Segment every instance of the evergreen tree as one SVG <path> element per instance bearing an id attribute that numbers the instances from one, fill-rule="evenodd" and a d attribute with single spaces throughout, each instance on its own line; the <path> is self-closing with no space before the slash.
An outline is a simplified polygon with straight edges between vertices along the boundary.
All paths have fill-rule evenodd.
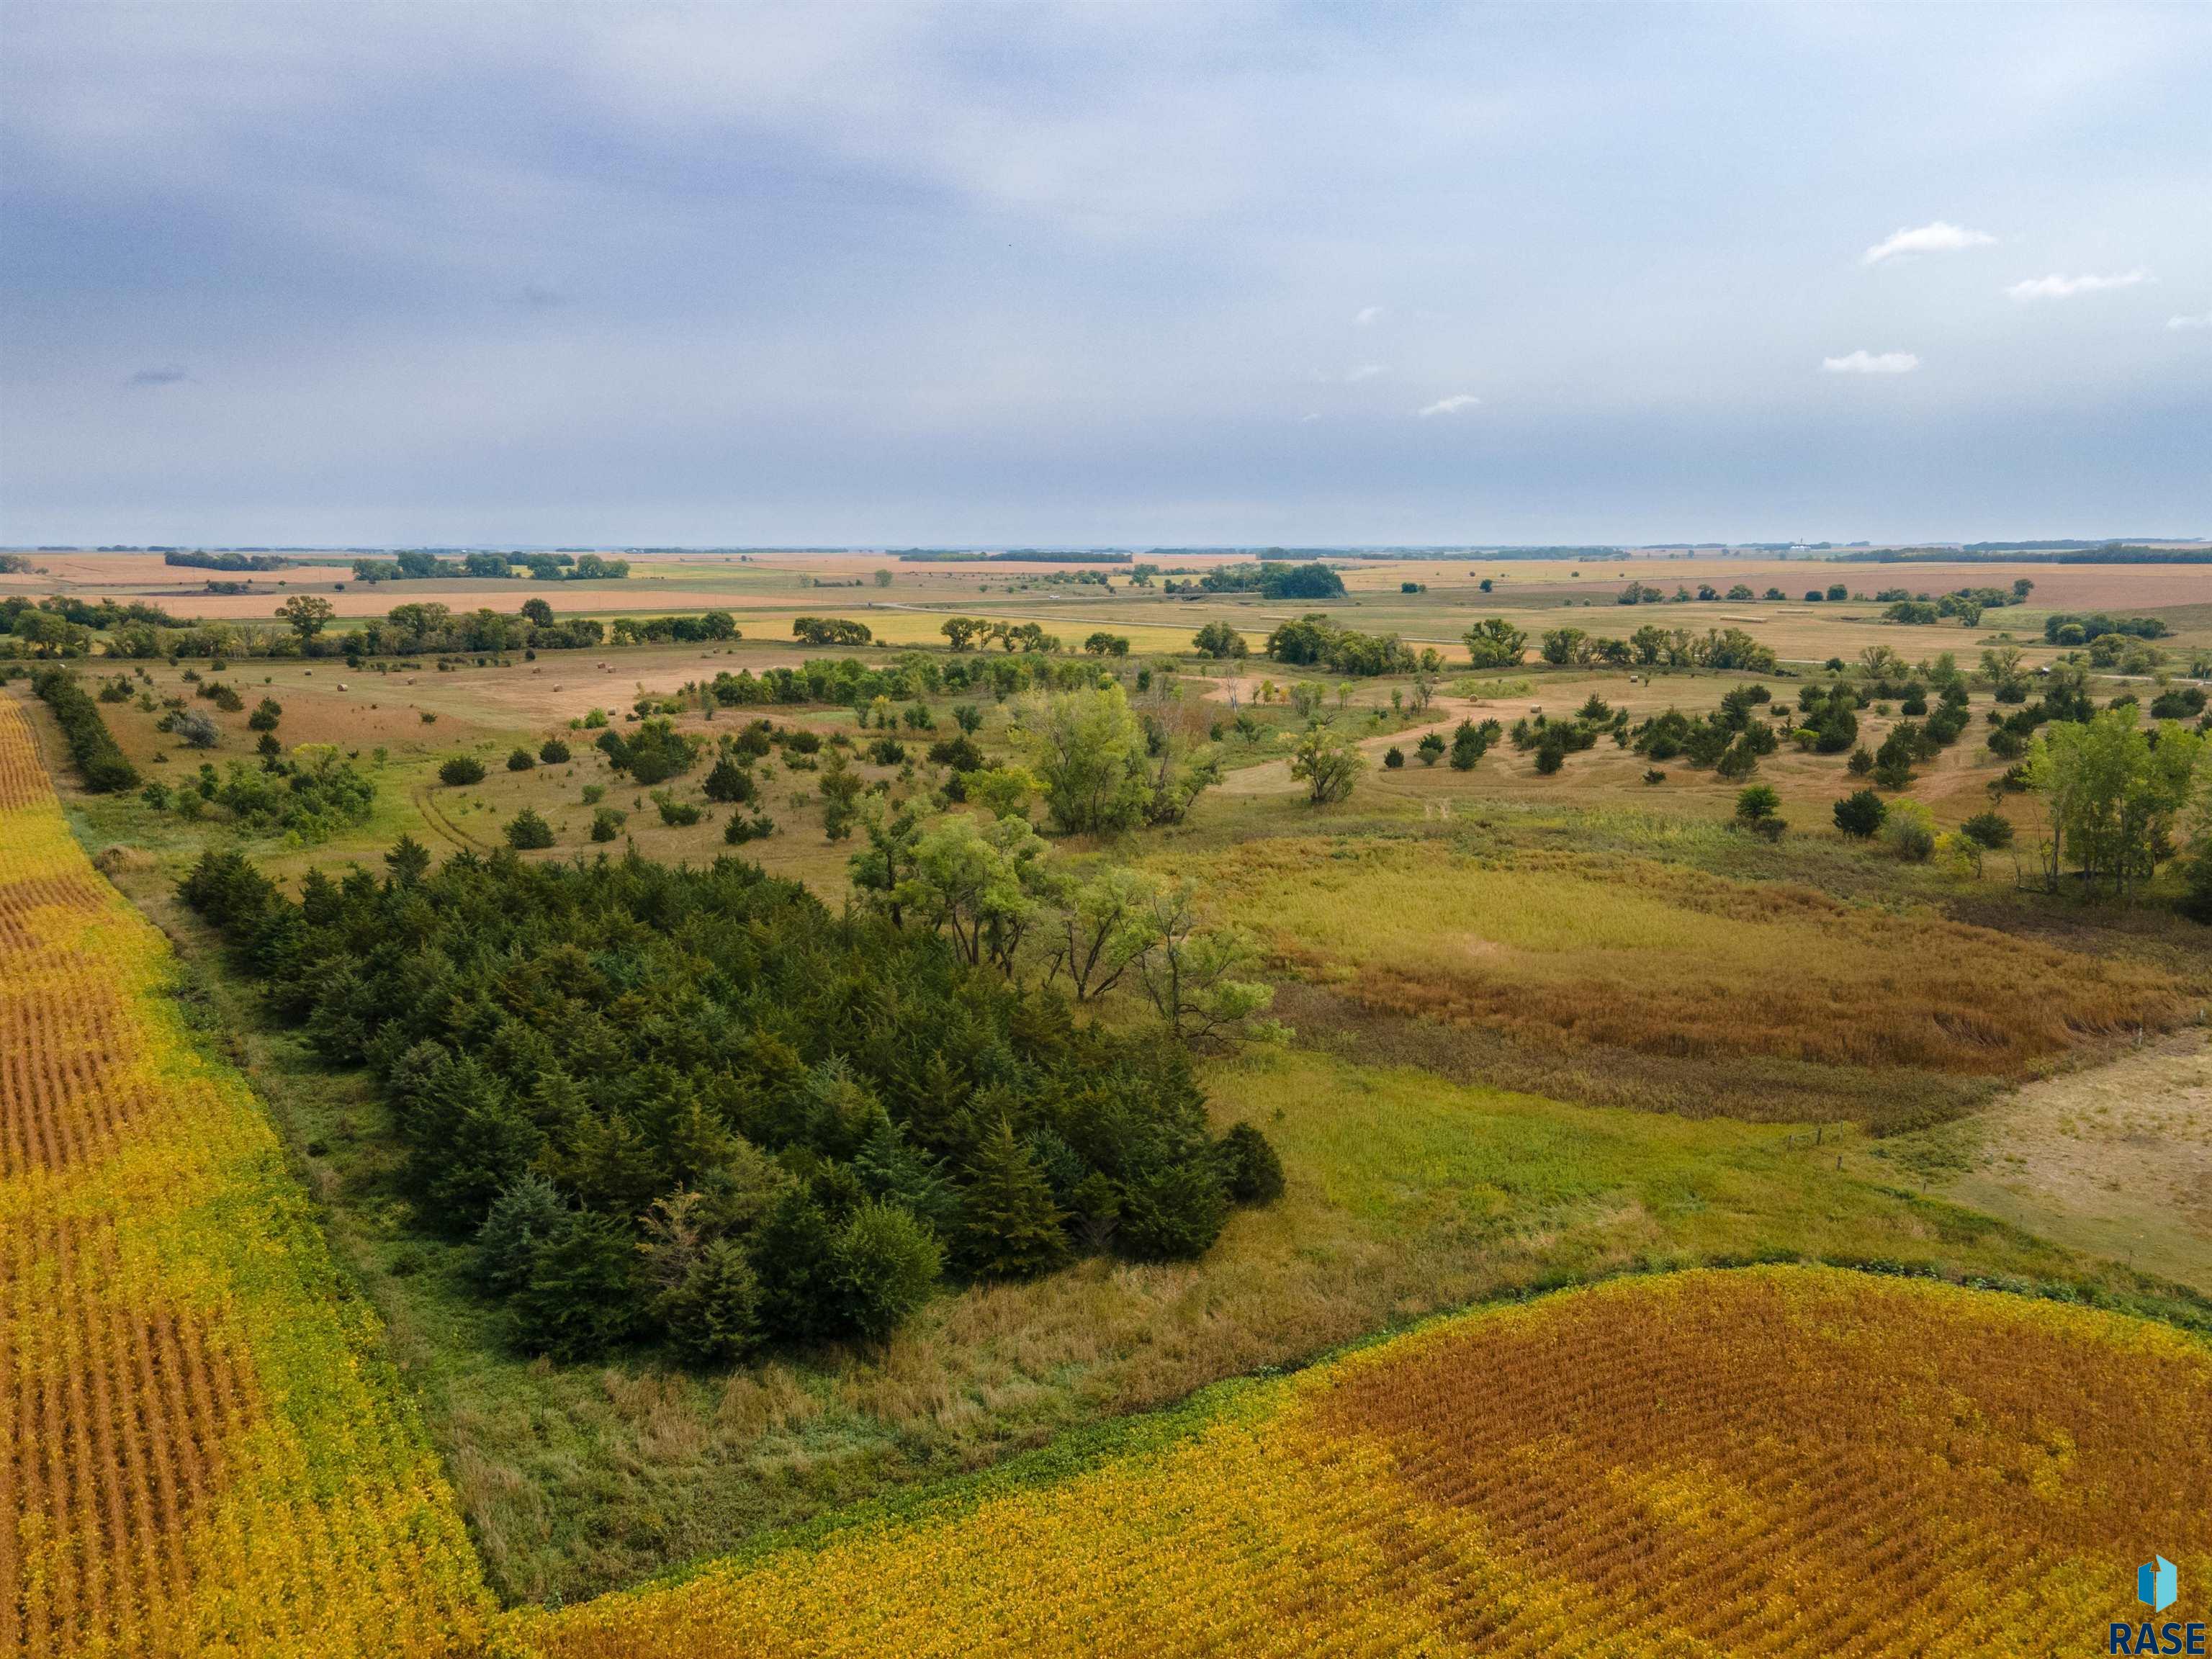
<path id="1" fill-rule="evenodd" d="M 727 754 L 719 758 L 704 781 L 702 788 L 707 799 L 719 803 L 738 804 L 750 802 L 756 791 L 751 772 Z"/>
<path id="2" fill-rule="evenodd" d="M 1279 1155 L 1261 1131 L 1248 1122 L 1239 1121 L 1224 1135 L 1218 1149 L 1223 1172 L 1231 1198 L 1241 1203 L 1267 1205 L 1281 1195 L 1285 1188 L 1285 1176 Z"/>
<path id="3" fill-rule="evenodd" d="M 827 1213 L 802 1184 L 786 1194 L 752 1236 L 750 1255 L 760 1283 L 759 1315 L 762 1324 L 775 1335 L 801 1340 L 827 1334 L 834 1232 Z"/>
<path id="4" fill-rule="evenodd" d="M 635 1333 L 642 1310 L 638 1255 L 629 1229 L 610 1217 L 579 1212 L 569 1215 L 556 1234 L 532 1252 L 529 1277 L 512 1300 L 517 1339 L 524 1349 L 571 1361 L 592 1358 Z"/>
<path id="5" fill-rule="evenodd" d="M 428 870 L 431 861 L 430 854 L 410 836 L 403 834 L 399 840 L 383 858 L 394 886 L 407 887 L 416 884 Z"/>
<path id="6" fill-rule="evenodd" d="M 954 1233 L 961 1211 L 961 1196 L 945 1178 L 941 1160 L 929 1157 L 913 1146 L 888 1115 L 879 1117 L 876 1129 L 854 1155 L 852 1164 L 870 1196 L 897 1202 L 943 1237 Z"/>
<path id="7" fill-rule="evenodd" d="M 878 1341 L 886 1337 L 928 1297 L 941 1274 L 944 1249 L 930 1230 L 898 1205 L 870 1200 L 855 1206 L 833 1239 L 829 1259 L 829 1309 L 842 1328 L 836 1332 Z"/>
<path id="8" fill-rule="evenodd" d="M 760 1285 L 742 1249 L 729 1240 L 716 1240 L 706 1244 L 682 1279 L 659 1298 L 658 1309 L 673 1345 L 687 1358 L 701 1364 L 726 1364 L 738 1359 L 758 1340 Z"/>
<path id="9" fill-rule="evenodd" d="M 541 1174 L 526 1170 L 507 1185 L 493 1201 L 477 1236 L 477 1277 L 493 1293 L 507 1294 L 527 1281 L 537 1248 L 561 1231 L 570 1212 L 557 1188 Z"/>
<path id="10" fill-rule="evenodd" d="M 961 1206 L 960 1258 L 965 1269 L 980 1279 L 1024 1278 L 1057 1267 L 1067 1255 L 1066 1221 L 1032 1152 L 1014 1135 L 1010 1121 L 1001 1116 L 995 1128 L 985 1134 L 971 1162 Z"/>
<path id="11" fill-rule="evenodd" d="M 1124 1180 L 1116 1242 L 1122 1252 L 1139 1261 L 1194 1260 L 1216 1239 L 1227 1214 L 1226 1192 L 1219 1171 L 1206 1163 L 1163 1160 L 1134 1169 Z"/>

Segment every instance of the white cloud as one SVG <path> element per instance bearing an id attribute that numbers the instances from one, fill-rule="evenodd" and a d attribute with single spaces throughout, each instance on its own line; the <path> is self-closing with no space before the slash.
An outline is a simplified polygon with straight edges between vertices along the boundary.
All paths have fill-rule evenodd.
<path id="1" fill-rule="evenodd" d="M 1897 256 L 1918 253 L 1956 252 L 1994 243 L 1996 239 L 1990 234 L 1940 221 L 1922 227 L 1899 229 L 1886 239 L 1864 251 L 1861 264 L 1870 265 Z"/>
<path id="2" fill-rule="evenodd" d="M 1425 418 L 1443 416 L 1455 416 L 1476 406 L 1480 403 L 1480 398 L 1473 394 L 1460 393 L 1446 397 L 1424 407 L 1417 411 L 1418 416 Z"/>
<path id="3" fill-rule="evenodd" d="M 1380 321 L 1385 314 L 1385 309 L 1378 305 L 1370 305 L 1362 308 L 1354 314 L 1352 321 L 1354 326 L 1364 328 L 1372 326 Z"/>
<path id="4" fill-rule="evenodd" d="M 1346 371 L 1343 378 L 1346 384 L 1355 384 L 1383 375 L 1389 372 L 1387 366 L 1375 363 L 1366 363 L 1353 367 Z"/>
<path id="5" fill-rule="evenodd" d="M 2165 326 L 2171 331 L 2212 330 L 2212 310 L 2195 315 L 2176 315 L 2170 318 Z"/>
<path id="6" fill-rule="evenodd" d="M 2069 298 L 2081 294 L 2129 288 L 2154 280 L 2146 270 L 2139 269 L 2108 276 L 2091 274 L 2072 276 L 2055 273 L 2040 278 L 2025 280 L 2010 285 L 2002 291 L 2015 301 Z"/>
<path id="7" fill-rule="evenodd" d="M 1301 418 L 1300 423 L 1309 423 L 1316 422 L 1322 420 L 1322 416 L 1317 410 L 1304 414 Z"/>
<path id="8" fill-rule="evenodd" d="M 1875 354 L 1860 348 L 1845 356 L 1824 357 L 1821 366 L 1823 372 L 1833 374 L 1897 374 L 1915 372 L 1921 365 L 1917 354 L 1903 351 L 1890 351 Z"/>

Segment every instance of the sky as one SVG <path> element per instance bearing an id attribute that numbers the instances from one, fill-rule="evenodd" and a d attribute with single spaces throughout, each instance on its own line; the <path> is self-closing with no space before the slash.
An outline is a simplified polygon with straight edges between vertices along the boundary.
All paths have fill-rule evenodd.
<path id="1" fill-rule="evenodd" d="M 0 544 L 907 545 L 1434 544 L 2212 534 L 2212 7 L 925 5 L 0 4 Z"/>

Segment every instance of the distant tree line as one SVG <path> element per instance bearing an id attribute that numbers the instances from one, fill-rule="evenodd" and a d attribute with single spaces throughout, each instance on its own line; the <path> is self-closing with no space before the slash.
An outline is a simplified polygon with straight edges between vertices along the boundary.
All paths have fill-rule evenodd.
<path id="1" fill-rule="evenodd" d="M 471 553 L 448 560 L 424 550 L 402 550 L 387 558 L 362 557 L 351 562 L 355 580 L 371 584 L 390 580 L 509 580 L 523 571 L 539 582 L 623 579 L 629 574 L 629 562 L 595 555 Z"/>
<path id="2" fill-rule="evenodd" d="M 1033 655 L 938 658 L 912 650 L 885 664 L 873 666 L 852 658 L 810 659 L 800 665 L 719 672 L 702 690 L 721 707 L 817 704 L 866 708 L 880 698 L 899 702 L 943 691 L 976 691 L 1003 700 L 1037 688 L 1068 690 L 1095 685 L 1102 671 L 1095 661 L 1073 661 Z"/>
<path id="3" fill-rule="evenodd" d="M 170 567 L 201 568 L 235 572 L 246 571 L 264 572 L 292 568 L 302 562 L 272 554 L 252 554 L 232 551 L 217 552 L 172 550 L 164 554 L 164 564 Z"/>
<path id="4" fill-rule="evenodd" d="M 115 631 L 128 628 L 179 627 L 179 620 L 154 605 L 136 601 L 122 605 L 110 599 L 91 603 L 69 596 L 51 596 L 34 599 L 20 595 L 0 599 L 0 636 L 8 639 L 9 651 L 40 658 L 88 656 L 94 633 Z"/>
<path id="5" fill-rule="evenodd" d="M 2148 641 L 2166 637 L 2170 630 L 2163 619 L 2148 617 L 2118 618 L 2102 613 L 2086 614 L 2056 612 L 2045 617 L 2045 637 L 2048 643 L 2066 646 L 2085 646 L 2105 635 L 2118 635 Z"/>
<path id="6" fill-rule="evenodd" d="M 924 550 L 899 550 L 893 556 L 902 562 L 922 563 L 1027 563 L 1124 565 L 1131 563 L 1133 556 L 1130 552 L 1095 550 L 1069 552 L 1032 550 L 1014 550 L 995 552 Z"/>
<path id="7" fill-rule="evenodd" d="M 1166 580 L 1164 592 L 1254 592 L 1267 599 L 1322 599 L 1344 597 L 1346 591 L 1342 580 L 1332 568 L 1317 561 L 1297 564 L 1273 561 L 1228 565 L 1204 572 L 1194 580 Z"/>

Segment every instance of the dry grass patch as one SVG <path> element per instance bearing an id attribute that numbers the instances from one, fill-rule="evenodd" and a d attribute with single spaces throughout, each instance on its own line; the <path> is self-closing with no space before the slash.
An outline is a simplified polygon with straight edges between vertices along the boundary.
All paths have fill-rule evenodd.
<path id="1" fill-rule="evenodd" d="M 1952 921 L 1929 908 L 1850 903 L 1796 884 L 1741 883 L 1650 860 L 1542 853 L 1484 861 L 1432 842 L 1291 838 L 1251 843 L 1215 860 L 1207 879 L 1226 906 L 1263 928 L 1279 962 L 1382 1010 L 1477 1025 L 1557 1045 L 1596 1045 L 1683 1060 L 1759 1055 L 1820 1065 L 2017 1078 L 2087 1039 L 2176 1024 L 2195 1010 L 2181 982 L 2157 968 L 2092 957 Z"/>

